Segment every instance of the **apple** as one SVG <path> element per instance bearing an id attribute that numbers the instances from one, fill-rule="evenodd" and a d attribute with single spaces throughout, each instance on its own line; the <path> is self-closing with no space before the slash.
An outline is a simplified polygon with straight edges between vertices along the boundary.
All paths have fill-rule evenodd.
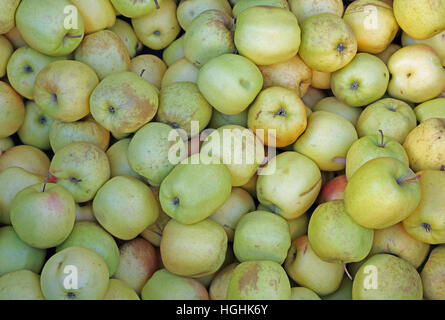
<path id="1" fill-rule="evenodd" d="M 43 268 L 40 281 L 43 295 L 48 300 L 102 300 L 107 291 L 109 283 L 109 276 L 107 264 L 99 254 L 92 250 L 84 247 L 73 246 L 65 249 L 54 254 L 48 259 Z M 68 277 L 75 273 L 77 276 L 77 287 L 73 287 L 66 284 L 70 282 Z"/>
<path id="2" fill-rule="evenodd" d="M 310 289 L 303 287 L 292 287 L 291 290 L 291 300 L 321 300 L 321 299 L 315 292 Z"/>
<path id="3" fill-rule="evenodd" d="M 85 34 L 90 34 L 113 26 L 116 20 L 116 14 L 112 5 L 109 0 L 101 0 L 92 2 L 87 0 L 70 0 L 76 6 L 82 17 L 84 25 L 84 30 Z"/>
<path id="4" fill-rule="evenodd" d="M 118 238 L 124 240 L 130 240 L 134 238 L 150 225 L 155 222 L 159 214 L 159 210 L 158 205 L 150 188 L 138 179 L 128 176 L 118 176 L 109 180 L 98 190 L 93 202 L 93 210 L 97 220 L 109 233 Z M 123 216 L 122 212 L 127 212 Z M 130 212 L 127 208 L 131 208 Z"/>
<path id="5" fill-rule="evenodd" d="M 445 98 L 436 98 L 438 99 L 433 99 L 420 104 L 415 107 L 414 110 L 416 117 L 419 122 L 422 122 L 428 119 L 433 118 L 445 118 Z"/>
<path id="6" fill-rule="evenodd" d="M 443 66 L 445 66 L 445 31 L 442 32 L 430 38 L 423 40 L 417 40 L 411 37 L 406 33 L 404 32 L 402 33 L 401 42 L 403 46 L 407 46 L 417 44 L 425 44 L 429 46 L 434 49 L 439 56 L 441 60 Z"/>
<path id="7" fill-rule="evenodd" d="M 76 246 L 88 248 L 94 251 L 102 257 L 108 266 L 110 277 L 114 275 L 119 265 L 120 258 L 119 257 L 119 249 L 113 237 L 109 234 L 97 223 L 89 221 L 83 221 L 79 222 L 76 222 L 69 236 L 64 242 L 57 246 L 56 251 L 57 252 L 61 251 L 67 248 Z"/>
<path id="8" fill-rule="evenodd" d="M 186 277 L 197 278 L 212 274 L 219 270 L 225 259 L 227 247 L 227 236 L 222 226 L 210 219 L 205 219 L 193 224 L 185 225 L 173 219 L 167 223 L 164 229 L 160 245 L 160 251 L 162 260 L 164 265 L 167 270 L 177 275 Z"/>
<path id="9" fill-rule="evenodd" d="M 184 57 L 183 44 L 185 33 L 178 38 L 169 44 L 169 46 L 164 49 L 162 53 L 162 58 L 166 65 L 170 66 L 179 59 Z"/>
<path id="10" fill-rule="evenodd" d="M 367 105 L 381 98 L 385 93 L 388 86 L 389 78 L 389 74 L 388 69 L 384 63 L 377 57 L 368 53 L 358 53 L 349 64 L 332 74 L 331 83 L 331 88 L 334 94 L 339 100 L 344 102 L 351 106 L 358 107 Z"/>
<path id="11" fill-rule="evenodd" d="M 109 286 L 103 300 L 140 300 L 140 299 L 137 293 L 128 285 L 123 281 L 118 279 L 110 279 L 109 282 Z"/>
<path id="12" fill-rule="evenodd" d="M 238 125 L 243 127 L 247 127 L 248 117 L 248 108 L 243 111 L 237 114 L 233 115 L 229 115 L 222 113 L 215 109 L 213 110 L 212 115 L 212 116 L 208 125 L 208 128 L 212 128 L 217 129 L 225 125 Z"/>
<path id="13" fill-rule="evenodd" d="M 323 90 L 318 89 L 310 86 L 307 91 L 305 95 L 301 98 L 307 108 L 306 109 L 308 116 L 309 116 L 312 108 L 321 100 L 327 96 L 326 92 Z"/>
<path id="14" fill-rule="evenodd" d="M 22 190 L 16 195 L 11 203 L 10 212 L 11 223 L 21 240 L 33 247 L 42 249 L 54 247 L 62 243 L 70 234 L 73 228 L 75 220 L 75 203 L 73 198 L 69 192 L 64 188 L 58 185 L 51 183 L 40 183 L 29 186 Z"/>
<path id="15" fill-rule="evenodd" d="M 0 156 L 8 150 L 14 146 L 14 142 L 11 137 L 7 137 L 5 138 L 0 138 Z"/>
<path id="16" fill-rule="evenodd" d="M 258 65 L 268 65 L 285 61 L 296 55 L 300 47 L 300 28 L 296 17 L 288 9 L 270 6 L 256 6 L 243 10 L 237 17 L 234 39 L 235 45 L 239 53 L 248 58 Z"/>
<path id="17" fill-rule="evenodd" d="M 338 176 L 330 180 L 322 186 L 318 199 L 320 204 L 323 203 L 335 200 L 343 200 L 344 198 L 344 190 L 347 184 L 347 179 L 345 174 Z"/>
<path id="18" fill-rule="evenodd" d="M 107 29 L 115 33 L 124 43 L 128 51 L 130 58 L 133 58 L 142 50 L 143 46 L 142 42 L 138 39 L 131 25 L 125 21 L 121 19 L 116 19 L 115 23 Z"/>
<path id="19" fill-rule="evenodd" d="M 234 17 L 237 18 L 240 13 L 246 9 L 251 7 L 258 6 L 269 6 L 282 8 L 287 9 L 289 9 L 289 5 L 287 1 L 285 0 L 239 0 L 233 7 L 233 8 L 232 12 Z"/>
<path id="20" fill-rule="evenodd" d="M 33 92 L 35 103 L 40 107 L 42 111 L 50 116 L 54 119 L 66 122 L 74 122 L 88 115 L 90 111 L 90 107 L 89 98 L 95 88 L 98 84 L 99 80 L 94 70 L 87 65 L 81 62 L 70 60 L 62 60 L 58 61 L 54 61 L 46 65 L 38 74 L 34 82 Z"/>
<path id="21" fill-rule="evenodd" d="M 16 10 L 20 3 L 20 0 L 2 0 L 0 1 L 0 5 L 2 8 L 2 12 L 0 15 L 0 34 L 2 34 L 6 33 L 10 30 L 15 26 L 15 14 Z"/>
<path id="22" fill-rule="evenodd" d="M 1 172 L 8 168 L 13 167 L 19 167 L 31 173 L 42 176 L 46 176 L 50 166 L 50 161 L 47 155 L 39 149 L 35 147 L 26 145 L 18 145 L 9 149 L 1 155 L 0 160 L 0 172 Z"/>
<path id="23" fill-rule="evenodd" d="M 300 23 L 303 23 L 304 20 L 312 16 L 323 13 L 332 13 L 342 18 L 344 10 L 343 2 L 340 0 L 289 0 L 289 5 L 291 10 L 295 15 Z"/>
<path id="24" fill-rule="evenodd" d="M 444 290 L 445 276 L 444 270 L 445 262 L 445 247 L 442 245 L 433 249 L 425 265 L 420 274 L 422 279 L 424 298 L 431 300 L 444 300 L 445 298 Z"/>
<path id="25" fill-rule="evenodd" d="M 197 81 L 199 69 L 195 65 L 190 62 L 184 57 L 179 59 L 169 66 L 163 76 L 161 84 L 161 88 L 169 85 L 175 82 L 191 82 L 196 83 Z"/>
<path id="26" fill-rule="evenodd" d="M 340 286 L 334 293 L 324 296 L 323 295 L 323 300 L 352 300 L 352 289 L 353 281 L 351 280 L 346 276 L 344 276 Z"/>
<path id="27" fill-rule="evenodd" d="M 110 0 L 116 11 L 126 17 L 133 18 L 144 16 L 149 14 L 157 10 L 159 10 L 160 6 L 165 0 L 140 0 L 136 1 L 130 0 Z"/>
<path id="28" fill-rule="evenodd" d="M 344 195 L 346 210 L 351 217 L 359 224 L 367 228 L 376 229 L 381 229 L 389 227 L 407 218 L 417 207 L 421 199 L 421 189 L 419 183 L 418 178 L 408 166 L 399 160 L 389 157 L 383 157 L 374 159 L 367 162 L 358 169 L 348 181 Z"/>
<path id="29" fill-rule="evenodd" d="M 21 96 L 16 93 L 6 82 L 0 81 L 0 106 L 1 104 L 0 113 L 0 138 L 5 138 L 15 133 L 20 128 L 24 121 L 25 115 L 25 109 L 23 101 Z"/>
<path id="30" fill-rule="evenodd" d="M 325 89 L 330 89 L 331 78 L 332 74 L 329 72 L 321 72 L 316 70 L 312 70 L 312 76 L 310 85 L 315 88 L 318 89 L 322 89 L 327 90 Z"/>
<path id="31" fill-rule="evenodd" d="M 335 113 L 343 117 L 349 121 L 355 126 L 363 109 L 351 106 L 335 97 L 325 97 L 317 102 L 312 108 L 312 111 L 326 111 Z"/>
<path id="32" fill-rule="evenodd" d="M 84 25 L 82 16 L 75 11 L 70 13 L 65 13 L 65 8 L 74 5 L 68 0 L 48 0 L 40 1 L 38 6 L 34 0 L 22 0 L 16 11 L 15 19 L 18 30 L 23 38 L 30 47 L 44 54 L 52 56 L 63 56 L 69 54 L 75 50 L 83 40 L 84 34 Z"/>
<path id="33" fill-rule="evenodd" d="M 161 85 L 163 77 L 167 69 L 167 66 L 161 59 L 154 55 L 148 54 L 142 54 L 144 55 L 139 55 L 131 60 L 129 67 L 129 70 L 139 75 L 155 86 L 156 88 L 161 89 Z"/>
<path id="34" fill-rule="evenodd" d="M 76 207 L 75 211 L 76 217 L 76 222 L 83 221 L 87 221 L 96 222 L 96 221 L 92 207 L 92 203 L 90 202 L 86 202 L 88 203 L 76 203 Z"/>
<path id="35" fill-rule="evenodd" d="M 374 54 L 378 57 L 387 65 L 389 60 L 392 55 L 393 54 L 401 48 L 402 47 L 398 44 L 392 43 L 388 45 L 388 46 L 385 50 L 377 54 Z"/>
<path id="36" fill-rule="evenodd" d="M 2 35 L 0 35 L 0 50 L 1 48 L 0 55 L 0 78 L 2 78 L 6 73 L 6 68 L 9 60 L 14 50 L 12 45 L 6 37 Z"/>
<path id="37" fill-rule="evenodd" d="M 145 284 L 159 268 L 158 255 L 154 247 L 146 240 L 138 237 L 130 241 L 126 242 L 119 248 L 120 256 L 120 262 L 115 274 L 114 278 L 118 279 L 124 282 L 134 290 L 139 296 Z"/>
<path id="38" fill-rule="evenodd" d="M 129 160 L 127 156 L 128 148 L 131 141 L 130 138 L 126 138 L 116 142 L 111 146 L 110 146 L 106 152 L 106 154 L 109 160 L 110 166 L 110 177 L 121 176 L 125 176 L 125 175 L 134 177 L 138 179 L 143 179 L 143 177 L 141 176 L 132 169 L 129 163 Z"/>
<path id="39" fill-rule="evenodd" d="M 0 277 L 0 300 L 46 300 L 42 293 L 40 285 L 40 277 L 38 274 L 26 269 L 20 270 L 8 273 Z"/>
<path id="40" fill-rule="evenodd" d="M 307 234 L 308 225 L 309 219 L 309 213 L 306 213 L 294 219 L 286 219 L 289 226 L 290 235 L 291 237 L 291 241 L 293 241 L 298 238 L 302 236 Z M 267 210 L 271 210 L 267 208 L 260 208 L 260 204 L 257 209 L 258 210 Z"/>
<path id="41" fill-rule="evenodd" d="M 307 66 L 315 70 L 323 72 L 334 72 L 346 66 L 354 57 L 357 51 L 357 41 L 353 29 L 340 17 L 332 13 L 322 13 L 310 17 L 304 20 L 301 24 L 301 42 L 299 54 Z"/>
<path id="42" fill-rule="evenodd" d="M 16 26 L 12 28 L 8 32 L 4 34 L 6 38 L 10 41 L 14 48 L 17 49 L 24 46 L 27 46 L 26 42 L 24 40 L 20 34 Z"/>
<path id="43" fill-rule="evenodd" d="M 416 116 L 412 108 L 408 104 L 403 101 L 391 98 L 384 98 L 367 106 L 361 113 L 356 125 L 357 131 L 360 138 L 369 135 L 377 135 L 381 129 L 384 135 L 395 140 L 400 143 L 404 142 L 408 134 L 416 127 L 417 123 Z"/>
<path id="44" fill-rule="evenodd" d="M 158 109 L 159 98 L 156 87 L 140 76 L 132 72 L 120 72 L 108 76 L 102 80 L 92 93 L 90 97 L 90 110 L 94 119 L 107 130 L 116 134 L 132 133 L 136 131 L 154 117 Z"/>
<path id="45" fill-rule="evenodd" d="M 196 17 L 203 12 L 209 10 L 217 10 L 222 11 L 231 16 L 232 14 L 232 8 L 227 0 L 181 0 L 178 5 L 176 13 L 178 21 L 183 30 L 187 30 L 191 24 L 195 17 Z"/>
<path id="46" fill-rule="evenodd" d="M 231 277 L 236 266 L 240 265 L 237 261 L 233 263 L 228 265 L 220 270 L 212 280 L 210 284 L 208 292 L 209 292 L 209 296 L 211 300 L 226 300 L 227 296 L 227 292 Z"/>

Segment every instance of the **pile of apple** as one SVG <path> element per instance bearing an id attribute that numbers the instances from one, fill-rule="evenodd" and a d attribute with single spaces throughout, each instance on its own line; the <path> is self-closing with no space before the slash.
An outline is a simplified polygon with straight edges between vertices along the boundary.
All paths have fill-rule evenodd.
<path id="1" fill-rule="evenodd" d="M 0 0 L 0 299 L 226 299 L 230 300 L 273 299 L 445 299 L 445 0 L 178 0 Z"/>

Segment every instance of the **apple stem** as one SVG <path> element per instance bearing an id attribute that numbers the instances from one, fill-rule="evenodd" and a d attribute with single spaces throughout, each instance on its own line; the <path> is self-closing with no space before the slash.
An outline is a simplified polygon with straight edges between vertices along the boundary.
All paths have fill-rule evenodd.
<path id="1" fill-rule="evenodd" d="M 47 185 L 50 173 L 49 170 L 46 175 L 43 187 L 42 192 L 45 192 L 46 186 Z"/>
<path id="2" fill-rule="evenodd" d="M 421 178 L 421 175 L 417 175 L 417 176 L 407 179 L 407 176 L 402 177 L 401 180 L 397 179 L 397 183 L 399 184 L 407 182 L 413 182 Z"/>
<path id="3" fill-rule="evenodd" d="M 141 78 L 142 76 L 146 70 L 144 69 L 142 69 L 140 74 Z"/>
<path id="4" fill-rule="evenodd" d="M 345 272 L 348 277 L 352 282 L 353 278 L 347 269 L 346 264 L 343 262 L 342 264 Z"/>
<path id="5" fill-rule="evenodd" d="M 385 147 L 384 142 L 384 135 L 382 130 L 380 128 L 379 131 L 381 135 L 381 142 L 380 147 L 384 148 Z"/>
<path id="6" fill-rule="evenodd" d="M 155 6 L 156 4 L 156 9 L 160 9 L 160 7 L 157 0 L 154 0 Z"/>

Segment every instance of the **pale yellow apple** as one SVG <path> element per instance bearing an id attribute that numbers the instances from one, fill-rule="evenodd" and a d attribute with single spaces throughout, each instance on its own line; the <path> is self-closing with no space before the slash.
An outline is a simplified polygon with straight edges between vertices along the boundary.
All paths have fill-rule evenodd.
<path id="1" fill-rule="evenodd" d="M 18 145 L 11 148 L 4 152 L 0 158 L 0 172 L 8 168 L 13 167 L 18 167 L 22 168 L 27 171 L 41 176 L 46 176 L 48 172 L 50 164 L 50 161 L 48 157 L 44 152 L 37 148 L 32 146 L 24 145 Z"/>
<path id="2" fill-rule="evenodd" d="M 0 81 L 0 138 L 4 138 L 9 136 L 15 133 L 20 127 L 23 123 L 25 118 L 25 107 L 21 96 L 14 91 L 6 82 Z"/>
<path id="3" fill-rule="evenodd" d="M 342 18 L 344 10 L 343 2 L 340 0 L 289 0 L 289 5 L 291 10 L 296 16 L 300 24 L 306 19 L 312 16 L 322 13 L 332 13 Z"/>
<path id="4" fill-rule="evenodd" d="M 317 103 L 312 109 L 312 111 L 326 111 L 335 113 L 342 116 L 352 123 L 355 126 L 363 109 L 356 107 L 349 106 L 345 103 L 340 101 L 335 97 L 326 97 L 317 102 Z"/>
<path id="5" fill-rule="evenodd" d="M 10 57 L 12 54 L 14 50 L 12 45 L 6 37 L 2 35 L 0 35 L 0 78 L 2 78 L 6 73 L 6 67 Z"/>
<path id="6" fill-rule="evenodd" d="M 121 19 L 116 19 L 114 25 L 107 29 L 115 33 L 119 36 L 126 46 L 131 59 L 143 49 L 143 45 L 137 37 L 131 25 L 127 22 Z"/>
<path id="7" fill-rule="evenodd" d="M 409 36 L 407 33 L 403 32 L 402 34 L 401 41 L 403 46 L 406 46 L 416 44 L 425 44 L 433 48 L 439 56 L 441 60 L 443 66 L 445 66 L 445 31 L 442 32 L 430 38 L 423 40 L 417 40 Z"/>
<path id="8" fill-rule="evenodd" d="M 414 111 L 419 122 L 422 122 L 430 118 L 445 118 L 445 97 L 443 98 L 438 98 L 430 100 L 418 105 L 414 108 Z"/>
<path id="9" fill-rule="evenodd" d="M 183 44 L 184 37 L 185 33 L 183 35 L 172 42 L 168 47 L 163 50 L 162 54 L 162 58 L 167 66 L 169 66 L 181 58 L 184 57 Z"/>
<path id="10" fill-rule="evenodd" d="M 146 54 L 142 55 L 139 55 L 132 59 L 129 67 L 130 71 L 134 72 L 142 77 L 148 81 L 159 89 L 161 89 L 162 80 L 167 69 L 166 64 L 161 59 L 154 55 L 150 54 Z"/>
<path id="11" fill-rule="evenodd" d="M 327 97 L 327 93 L 324 91 L 320 89 L 315 88 L 311 86 L 310 86 L 307 91 L 305 95 L 301 98 L 309 111 L 321 100 L 326 97 Z"/>
<path id="12" fill-rule="evenodd" d="M 0 34 L 2 34 L 6 33 L 10 30 L 15 26 L 15 14 L 16 10 L 20 3 L 20 0 L 1 0 L 0 3 L 1 10 L 0 17 Z"/>
<path id="13" fill-rule="evenodd" d="M 229 0 L 181 0 L 177 8 L 177 13 L 176 11 L 178 21 L 183 30 L 187 30 L 191 23 L 194 18 L 204 11 L 213 9 L 222 11 L 228 14 L 228 15 L 232 15 L 232 9 L 228 1 Z"/>
<path id="14" fill-rule="evenodd" d="M 20 33 L 17 28 L 18 27 L 13 27 L 11 30 L 4 34 L 5 36 L 11 43 L 15 49 L 22 47 L 27 45 L 25 41 L 20 34 Z"/>
<path id="15" fill-rule="evenodd" d="M 395 43 L 391 43 L 385 50 L 375 55 L 378 57 L 386 64 L 387 64 L 390 58 L 395 52 L 401 48 L 401 46 L 400 45 Z"/>
<path id="16" fill-rule="evenodd" d="M 70 0 L 76 6 L 83 18 L 85 34 L 93 33 L 113 26 L 116 20 L 116 15 L 113 7 L 109 0 L 98 0 L 94 1 L 84 0 Z"/>
<path id="17" fill-rule="evenodd" d="M 167 68 L 162 79 L 161 87 L 165 87 L 175 82 L 191 82 L 196 83 L 197 81 L 199 69 L 195 65 L 190 62 L 184 57 L 179 59 Z"/>
<path id="18" fill-rule="evenodd" d="M 331 76 L 331 72 L 322 72 L 312 69 L 312 73 L 311 86 L 317 89 L 330 89 Z"/>

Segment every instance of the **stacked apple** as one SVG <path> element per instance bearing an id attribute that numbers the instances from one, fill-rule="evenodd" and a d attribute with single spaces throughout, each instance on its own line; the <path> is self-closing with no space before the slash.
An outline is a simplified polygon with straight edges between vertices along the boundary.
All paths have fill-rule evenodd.
<path id="1" fill-rule="evenodd" d="M 445 0 L 359 0 L 353 1 L 325 0 L 0 0 L 0 299 L 237 299 L 358 299 L 445 299 Z"/>

